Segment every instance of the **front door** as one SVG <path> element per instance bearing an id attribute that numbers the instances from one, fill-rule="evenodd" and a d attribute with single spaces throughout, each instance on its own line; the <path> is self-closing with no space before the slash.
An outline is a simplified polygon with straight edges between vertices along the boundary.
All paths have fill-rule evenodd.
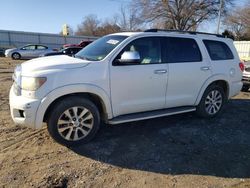
<path id="1" fill-rule="evenodd" d="M 34 53 L 35 53 L 36 46 L 34 45 L 29 45 L 27 46 L 26 46 L 22 48 L 21 49 L 21 56 L 24 58 L 32 58 Z"/>
<path id="2" fill-rule="evenodd" d="M 146 37 L 142 38 L 136 39 L 128 44 L 119 54 L 113 62 L 110 69 L 110 80 L 112 104 L 113 112 L 114 116 L 116 116 L 133 113 L 153 110 L 160 109 L 164 108 L 165 104 L 165 100 L 167 84 L 168 66 L 167 64 L 162 62 L 161 47 L 160 38 L 156 37 Z M 123 53 L 130 51 L 139 52 L 140 59 L 134 63 L 130 61 L 129 63 L 117 63 L 116 59 L 120 59 Z"/>

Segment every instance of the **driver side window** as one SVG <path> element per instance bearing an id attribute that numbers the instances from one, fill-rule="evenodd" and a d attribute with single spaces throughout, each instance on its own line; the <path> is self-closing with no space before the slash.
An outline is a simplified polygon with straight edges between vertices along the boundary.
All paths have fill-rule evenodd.
<path id="1" fill-rule="evenodd" d="M 28 45 L 30 46 L 26 46 L 21 49 L 23 50 L 35 50 L 35 46 L 33 45 Z"/>
<path id="2" fill-rule="evenodd" d="M 137 39 L 136 39 L 128 44 L 119 54 L 116 58 L 116 65 L 127 65 L 150 64 L 161 63 L 161 48 L 160 41 L 158 37 L 145 37 Z"/>

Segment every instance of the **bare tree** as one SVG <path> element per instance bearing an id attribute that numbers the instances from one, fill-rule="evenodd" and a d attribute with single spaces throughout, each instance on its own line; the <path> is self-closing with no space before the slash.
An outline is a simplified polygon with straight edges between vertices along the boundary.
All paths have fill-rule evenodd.
<path id="1" fill-rule="evenodd" d="M 131 6 L 136 9 L 136 11 L 144 20 L 150 24 L 155 25 L 161 28 L 169 29 L 188 30 L 196 30 L 199 24 L 207 20 L 213 19 L 217 16 L 220 2 L 219 0 L 153 0 L 155 1 L 149 0 L 134 0 Z M 224 0 L 223 6 L 225 11 L 228 4 L 232 2 L 232 0 Z"/>
<path id="2" fill-rule="evenodd" d="M 98 27 L 99 27 L 100 22 L 97 17 L 96 15 L 89 15 L 85 17 L 84 18 L 84 19 L 80 25 L 78 25 L 77 29 L 75 34 L 77 35 L 81 35 L 96 36 L 97 34 L 96 32 Z"/>
<path id="3" fill-rule="evenodd" d="M 82 35 L 97 36 L 101 36 L 106 35 L 112 33 L 119 32 L 121 31 L 120 27 L 116 23 L 116 19 L 110 19 L 103 22 L 102 22 L 98 19 L 96 15 L 88 15 L 90 16 L 86 16 L 80 25 L 79 24 L 76 33 L 76 35 Z"/>
<path id="4" fill-rule="evenodd" d="M 241 13 L 240 11 L 233 11 L 229 16 L 225 17 L 224 22 L 223 20 L 224 24 L 229 31 L 233 32 L 234 35 L 236 40 L 240 40 L 241 39 L 243 35 L 245 30 L 246 30 L 245 25 L 243 22 L 242 18 Z"/>
<path id="5" fill-rule="evenodd" d="M 250 39 L 250 0 L 248 4 L 247 4 L 243 7 L 238 7 L 227 16 L 225 18 L 223 22 L 226 28 L 230 31 L 235 35 L 236 40 Z"/>
<path id="6" fill-rule="evenodd" d="M 120 8 L 119 14 L 116 14 L 115 16 L 117 25 L 121 28 L 122 31 L 135 31 L 140 30 L 143 24 L 142 23 L 133 7 L 130 7 L 122 5 Z"/>
<path id="7" fill-rule="evenodd" d="M 113 23 L 109 21 L 107 21 L 103 23 L 102 22 L 101 26 L 98 27 L 96 31 L 96 35 L 98 36 L 102 36 L 112 33 L 120 32 L 121 30 L 119 26 L 115 23 L 113 21 Z"/>

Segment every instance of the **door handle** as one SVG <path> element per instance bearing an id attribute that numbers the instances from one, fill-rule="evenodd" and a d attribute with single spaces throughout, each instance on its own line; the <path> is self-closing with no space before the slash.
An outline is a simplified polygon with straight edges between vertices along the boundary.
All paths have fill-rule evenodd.
<path id="1" fill-rule="evenodd" d="M 161 69 L 159 70 L 155 70 L 154 73 L 157 74 L 163 74 L 167 73 L 167 70 L 165 69 Z"/>
<path id="2" fill-rule="evenodd" d="M 210 70 L 210 67 L 209 66 L 205 66 L 200 68 L 202 71 L 206 71 Z"/>

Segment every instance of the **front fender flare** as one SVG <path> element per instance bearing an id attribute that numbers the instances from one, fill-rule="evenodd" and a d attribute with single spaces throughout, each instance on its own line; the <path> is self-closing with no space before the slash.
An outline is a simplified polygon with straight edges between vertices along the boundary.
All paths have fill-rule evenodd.
<path id="1" fill-rule="evenodd" d="M 36 113 L 35 124 L 35 128 L 37 129 L 42 128 L 43 123 L 43 119 L 46 111 L 51 103 L 60 97 L 70 94 L 79 93 L 89 93 L 94 94 L 100 97 L 102 100 L 105 106 L 107 115 L 108 115 L 108 119 L 112 118 L 112 109 L 109 96 L 106 91 L 98 86 L 90 84 L 71 84 L 73 85 L 68 85 L 54 89 L 49 93 L 42 99 L 40 104 Z"/>

